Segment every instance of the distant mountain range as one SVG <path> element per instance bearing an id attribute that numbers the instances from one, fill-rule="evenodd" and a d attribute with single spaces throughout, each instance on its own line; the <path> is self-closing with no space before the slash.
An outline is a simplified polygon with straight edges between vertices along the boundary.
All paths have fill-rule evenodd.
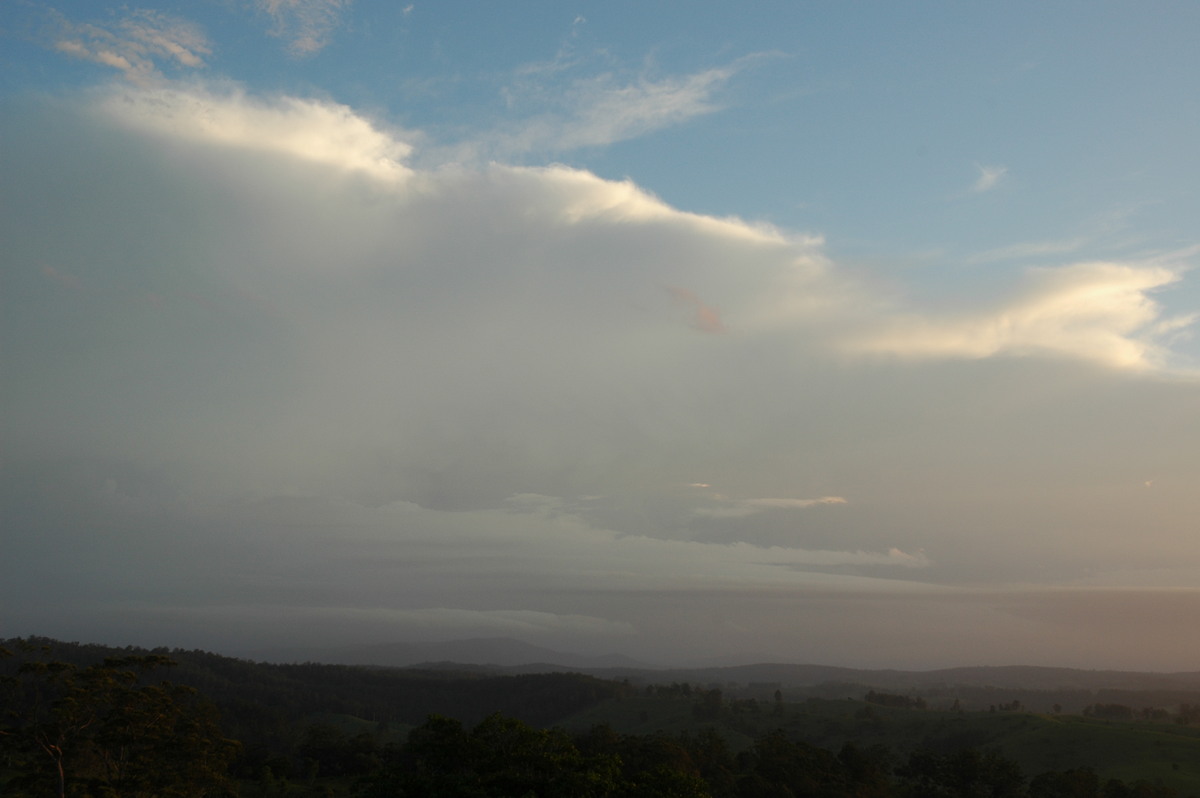
<path id="1" fill-rule="evenodd" d="M 240 655 L 254 660 L 281 663 L 315 662 L 333 664 L 403 667 L 446 664 L 480 666 L 490 669 L 518 669 L 522 672 L 539 672 L 568 669 L 585 671 L 616 668 L 653 669 L 651 665 L 620 655 L 589 656 L 556 651 L 509 638 L 481 638 L 439 642 L 397 643 L 320 648 L 300 647 L 246 652 Z"/>
<path id="2" fill-rule="evenodd" d="M 897 690 L 923 690 L 964 686 L 1027 690 L 1175 690 L 1200 691 L 1200 672 L 1160 673 L 1113 671 L 1031 666 L 993 666 L 961 667 L 928 671 L 870 670 L 811 665 L 777 664 L 755 664 L 743 666 L 660 671 L 659 680 L 669 673 L 672 680 L 687 680 L 695 682 L 771 683 L 799 687 L 833 683 L 859 684 Z"/>
<path id="3" fill-rule="evenodd" d="M 572 670 L 607 679 L 626 679 L 638 683 L 689 682 L 693 684 L 773 684 L 783 687 L 809 687 L 822 684 L 841 683 L 896 690 L 923 690 L 961 686 L 1027 690 L 1149 690 L 1200 691 L 1200 672 L 1159 673 L 1030 666 L 977 666 L 922 671 L 856 669 L 821 665 L 772 663 L 717 667 L 661 668 L 620 655 L 588 656 L 552 650 L 509 638 L 486 638 L 426 643 L 396 643 L 325 648 L 294 648 L 246 652 L 241 656 L 268 662 L 316 662 L 332 664 L 434 668 L 459 671 L 470 670 L 517 674 Z"/>

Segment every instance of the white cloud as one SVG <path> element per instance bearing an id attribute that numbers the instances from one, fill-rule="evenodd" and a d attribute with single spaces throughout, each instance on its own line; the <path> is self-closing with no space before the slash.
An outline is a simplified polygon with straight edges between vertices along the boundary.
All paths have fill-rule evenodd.
<path id="1" fill-rule="evenodd" d="M 413 148 L 339 104 L 287 97 L 265 100 L 248 97 L 238 89 L 218 95 L 197 88 L 185 89 L 165 87 L 142 90 L 117 91 L 102 97 L 96 108 L 108 118 L 124 126 L 178 140 L 188 140 L 248 150 L 271 151 L 291 157 L 365 173 L 378 180 L 393 181 L 405 178 L 411 172 L 402 164 Z"/>
<path id="2" fill-rule="evenodd" d="M 979 176 L 971 188 L 972 193 L 983 193 L 994 189 L 1008 173 L 1008 168 L 1004 166 L 992 166 L 976 164 L 976 167 L 979 172 Z"/>
<path id="3" fill-rule="evenodd" d="M 1000 307 L 947 318 L 901 317 L 854 341 L 852 349 L 921 358 L 976 358 L 1041 355 L 1076 358 L 1118 369 L 1147 370 L 1166 368 L 1171 355 L 1158 340 L 1167 332 L 1181 329 L 1193 323 L 1195 315 L 1164 318 L 1161 309 L 1150 294 L 1181 279 L 1181 270 L 1153 263 L 1086 262 L 1053 269 L 1032 270 L 1025 293 Z"/>
<path id="4" fill-rule="evenodd" d="M 233 89 L 114 89 L 96 96 L 92 124 L 121 131 L 142 149 L 105 160 L 132 165 L 96 185 L 76 180 L 72 213 L 91 213 L 121 197 L 127 211 L 66 259 L 60 253 L 84 244 L 75 234 L 90 227 L 68 215 L 52 223 L 61 232 L 49 258 L 32 227 L 23 237 L 26 255 L 90 286 L 89 304 L 62 323 L 68 328 L 90 327 L 97 347 L 116 318 L 102 309 L 132 293 L 148 314 L 121 315 L 138 333 L 112 351 L 108 368 L 138 368 L 173 347 L 198 357 L 169 357 L 151 396 L 176 395 L 157 409 L 166 424 L 154 445 L 187 446 L 189 456 L 255 493 L 315 489 L 456 504 L 479 491 L 492 503 L 519 491 L 598 493 L 603 484 L 550 491 L 546 478 L 570 461 L 592 463 L 574 474 L 605 473 L 626 458 L 663 446 L 697 456 L 685 471 L 706 468 L 722 447 L 707 443 L 708 409 L 744 390 L 721 376 L 729 364 L 745 360 L 759 334 L 781 343 L 842 300 L 813 240 L 746 223 L 680 212 L 632 185 L 564 167 L 417 170 L 405 166 L 409 145 L 340 105 L 310 100 L 253 98 Z M 199 356 L 209 345 L 223 349 L 229 336 L 241 336 L 239 378 L 224 372 L 226 360 Z M 121 187 L 149 163 L 162 163 L 141 180 L 168 194 Z M 787 344 L 792 358 L 828 346 L 816 336 Z M 127 219 L 168 217 L 180 226 L 127 228 Z M 704 301 L 681 308 L 668 286 L 682 286 Z M 229 447 L 244 450 L 242 476 L 228 469 Z M 198 412 L 187 425 L 165 420 L 186 405 Z M 717 321 L 738 335 L 697 335 Z M 259 400 L 277 403 L 276 409 L 253 421 Z M 114 410 L 125 403 L 116 392 L 99 405 Z M 67 358 L 52 379 L 73 380 Z M 471 440 L 482 449 L 479 457 L 459 456 Z M 140 241 L 136 257 L 120 255 L 133 237 Z M 374 450 L 393 465 L 369 465 Z M 197 427 L 219 418 L 218 428 L 202 434 Z M 40 284 L 55 285 L 33 267 Z M 126 443 L 147 439 L 130 431 Z"/>
<path id="5" fill-rule="evenodd" d="M 272 18 L 274 26 L 271 34 L 290 40 L 289 49 L 297 56 L 313 55 L 326 47 L 333 32 L 341 23 L 341 16 L 354 0 L 255 0 L 257 6 Z M 412 6 L 405 9 L 406 16 Z"/>

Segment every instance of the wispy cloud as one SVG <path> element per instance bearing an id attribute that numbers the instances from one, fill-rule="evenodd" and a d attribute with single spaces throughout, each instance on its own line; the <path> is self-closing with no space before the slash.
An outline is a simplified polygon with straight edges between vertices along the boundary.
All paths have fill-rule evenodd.
<path id="1" fill-rule="evenodd" d="M 387 607 L 358 608 L 348 607 L 298 607 L 293 610 L 297 618 L 327 617 L 356 624 L 372 623 L 385 624 L 397 630 L 396 635 L 426 635 L 459 636 L 500 635 L 524 637 L 563 633 L 571 633 L 605 637 L 630 635 L 635 631 L 632 624 L 597 617 L 528 610 L 479 610 L 441 607 L 424 609 L 398 609 Z"/>
<path id="2" fill-rule="evenodd" d="M 573 93 L 574 111 L 552 137 L 557 148 L 567 149 L 608 144 L 641 135 L 718 110 L 720 106 L 713 100 L 713 92 L 725 83 L 736 71 L 732 68 L 718 68 L 684 76 L 654 80 L 644 79 L 628 84 L 620 84 L 610 76 L 603 76 L 575 85 Z"/>
<path id="3" fill-rule="evenodd" d="M 196 605 L 128 603 L 119 610 L 152 627 L 181 623 L 213 628 L 244 637 L 251 648 L 260 650 L 265 642 L 290 644 L 320 628 L 319 636 L 326 643 L 362 644 L 367 641 L 436 640 L 503 636 L 535 641 L 548 637 L 594 642 L 598 639 L 609 641 L 637 634 L 635 625 L 627 621 L 615 621 L 600 617 L 531 610 L 487 609 L 440 606 L 416 608 L 396 607 L 383 595 L 373 595 L 367 606 L 359 603 L 341 605 L 323 604 L 287 604 L 265 607 L 256 603 L 240 603 L 237 595 L 217 603 Z M 274 629 L 274 634 L 264 637 L 261 631 L 265 626 Z"/>
<path id="4" fill-rule="evenodd" d="M 979 174 L 971 189 L 971 193 L 983 193 L 992 190 L 1002 181 L 1009 171 L 1008 167 L 996 165 L 987 165 L 975 164 Z"/>
<path id="5" fill-rule="evenodd" d="M 996 248 L 976 253 L 964 259 L 968 263 L 988 263 L 1012 260 L 1020 260 L 1055 255 L 1061 255 L 1077 251 L 1088 244 L 1088 239 L 1083 237 L 1067 239 L 1019 243 Z"/>
<path id="6" fill-rule="evenodd" d="M 325 48 L 333 32 L 340 26 L 343 14 L 354 0 L 255 0 L 257 7 L 268 14 L 273 20 L 273 35 L 289 40 L 289 51 L 298 56 L 310 56 Z M 406 16 L 412 9 L 411 4 L 403 11 Z"/>
<path id="7" fill-rule="evenodd" d="M 205 67 L 203 57 L 211 53 L 210 44 L 200 27 L 192 22 L 157 11 L 143 9 L 129 12 L 122 18 L 104 23 L 75 23 L 53 11 L 57 24 L 54 42 L 54 48 L 65 54 L 117 69 L 130 81 L 139 85 L 147 85 L 162 78 L 159 66 L 164 63 L 191 68 Z"/>
<path id="8" fill-rule="evenodd" d="M 772 510 L 805 509 L 816 506 L 846 504 L 846 498 L 835 496 L 826 496 L 814 499 L 776 498 L 728 499 L 717 497 L 718 501 L 722 502 L 721 506 L 694 509 L 694 515 L 715 518 L 732 518 L 745 517 Z"/>
<path id="9" fill-rule="evenodd" d="M 642 75 L 629 80 L 611 72 L 575 80 L 552 88 L 539 81 L 558 79 L 559 74 L 579 66 L 568 53 L 560 53 L 555 61 L 527 66 L 520 71 L 521 81 L 505 91 L 512 109 L 518 112 L 532 102 L 553 108 L 502 127 L 467 146 L 484 157 L 516 157 L 532 152 L 550 154 L 591 147 L 600 147 L 648 134 L 721 109 L 714 95 L 740 68 L 739 64 L 706 70 L 688 75 L 653 78 Z"/>

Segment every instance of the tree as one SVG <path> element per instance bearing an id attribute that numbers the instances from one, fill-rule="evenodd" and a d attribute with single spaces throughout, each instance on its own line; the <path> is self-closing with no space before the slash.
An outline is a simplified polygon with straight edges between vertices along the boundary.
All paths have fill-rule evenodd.
<path id="1" fill-rule="evenodd" d="M 1022 774 L 1017 763 L 992 752 L 985 753 L 973 748 L 966 748 L 944 757 L 927 750 L 918 750 L 910 754 L 907 763 L 895 772 L 900 779 L 900 795 L 919 798 L 1016 798 L 1024 794 Z"/>
<path id="2" fill-rule="evenodd" d="M 0 737 L 13 777 L 6 786 L 6 795 L 104 795 L 200 798 L 226 788 L 225 774 L 238 744 L 221 736 L 213 709 L 191 689 L 166 682 L 142 684 L 143 677 L 175 664 L 165 656 L 151 655 L 111 658 L 85 668 L 29 656 L 3 684 L 6 710 Z"/>
<path id="3" fill-rule="evenodd" d="M 569 737 L 561 731 L 537 729 L 513 718 L 492 714 L 468 733 L 458 720 L 432 715 L 425 724 L 413 730 L 397 758 L 362 783 L 361 796 L 436 796 L 440 798 L 504 798 L 535 795 L 541 798 L 588 798 L 612 795 L 616 787 L 617 759 L 608 755 L 584 756 Z"/>
<path id="4" fill-rule="evenodd" d="M 841 761 L 831 752 L 800 741 L 791 740 L 782 730 L 778 729 L 755 741 L 753 748 L 740 754 L 738 760 L 742 774 L 739 780 L 740 793 L 744 796 L 816 796 L 845 794 L 846 788 L 847 772 Z"/>

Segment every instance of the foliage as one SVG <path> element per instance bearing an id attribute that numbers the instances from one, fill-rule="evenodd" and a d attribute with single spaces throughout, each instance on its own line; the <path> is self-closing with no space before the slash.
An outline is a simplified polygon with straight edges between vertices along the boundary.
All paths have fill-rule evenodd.
<path id="1" fill-rule="evenodd" d="M 4 788 L 7 795 L 108 796 L 156 796 L 190 798 L 223 793 L 228 785 L 225 776 L 238 744 L 223 737 L 211 706 L 197 696 L 195 690 L 167 682 L 143 683 L 143 678 L 173 664 L 167 658 L 154 655 L 113 658 L 85 667 L 36 657 L 37 651 L 25 648 L 14 674 L 4 676 L 4 725 L 0 732 L 8 781 Z"/>
<path id="2" fill-rule="evenodd" d="M 584 756 L 564 732 L 536 729 L 518 720 L 498 715 L 489 716 L 468 733 L 459 721 L 435 715 L 411 733 L 408 742 L 388 766 L 365 781 L 360 795 L 369 798 L 388 796 L 439 796 L 447 798 L 482 798 L 532 795 L 547 798 L 598 798 L 614 794 L 616 767 L 611 757 Z"/>
<path id="3" fill-rule="evenodd" d="M 1162 715 L 1138 710 L 1131 720 L 1112 719 L 1111 702 L 1093 702 L 1095 717 L 1035 715 L 1011 695 L 999 704 L 1005 712 L 944 711 L 902 695 L 868 692 L 869 702 L 845 699 L 785 703 L 778 687 L 758 684 L 758 700 L 733 684 L 674 683 L 640 688 L 577 674 L 510 676 L 338 666 L 256 664 L 201 652 L 122 650 L 16 640 L 17 657 L 0 658 L 0 795 L 127 796 L 203 796 L 231 789 L 224 775 L 237 746 L 227 736 L 245 741 L 231 771 L 245 798 L 320 796 L 542 797 L 671 798 L 891 798 L 967 796 L 1026 798 L 1168 798 L 1177 794 L 1167 784 L 1192 790 L 1200 730 L 1183 722 L 1152 722 Z M 224 730 L 195 687 L 221 707 Z M 1190 719 L 1193 705 L 1169 715 L 1171 721 Z M 159 680 L 170 662 L 176 684 Z"/>
<path id="4" fill-rule="evenodd" d="M 912 698 L 908 696 L 870 690 L 864 697 L 865 702 L 882 706 L 903 708 L 922 709 L 927 709 L 927 702 L 921 697 Z"/>
<path id="5" fill-rule="evenodd" d="M 1024 779 L 1017 763 L 992 752 L 985 752 L 968 748 L 947 756 L 940 756 L 928 751 L 918 751 L 911 754 L 907 763 L 896 771 L 900 781 L 899 793 L 914 798 L 1019 798 L 1025 795 L 1023 787 Z"/>

